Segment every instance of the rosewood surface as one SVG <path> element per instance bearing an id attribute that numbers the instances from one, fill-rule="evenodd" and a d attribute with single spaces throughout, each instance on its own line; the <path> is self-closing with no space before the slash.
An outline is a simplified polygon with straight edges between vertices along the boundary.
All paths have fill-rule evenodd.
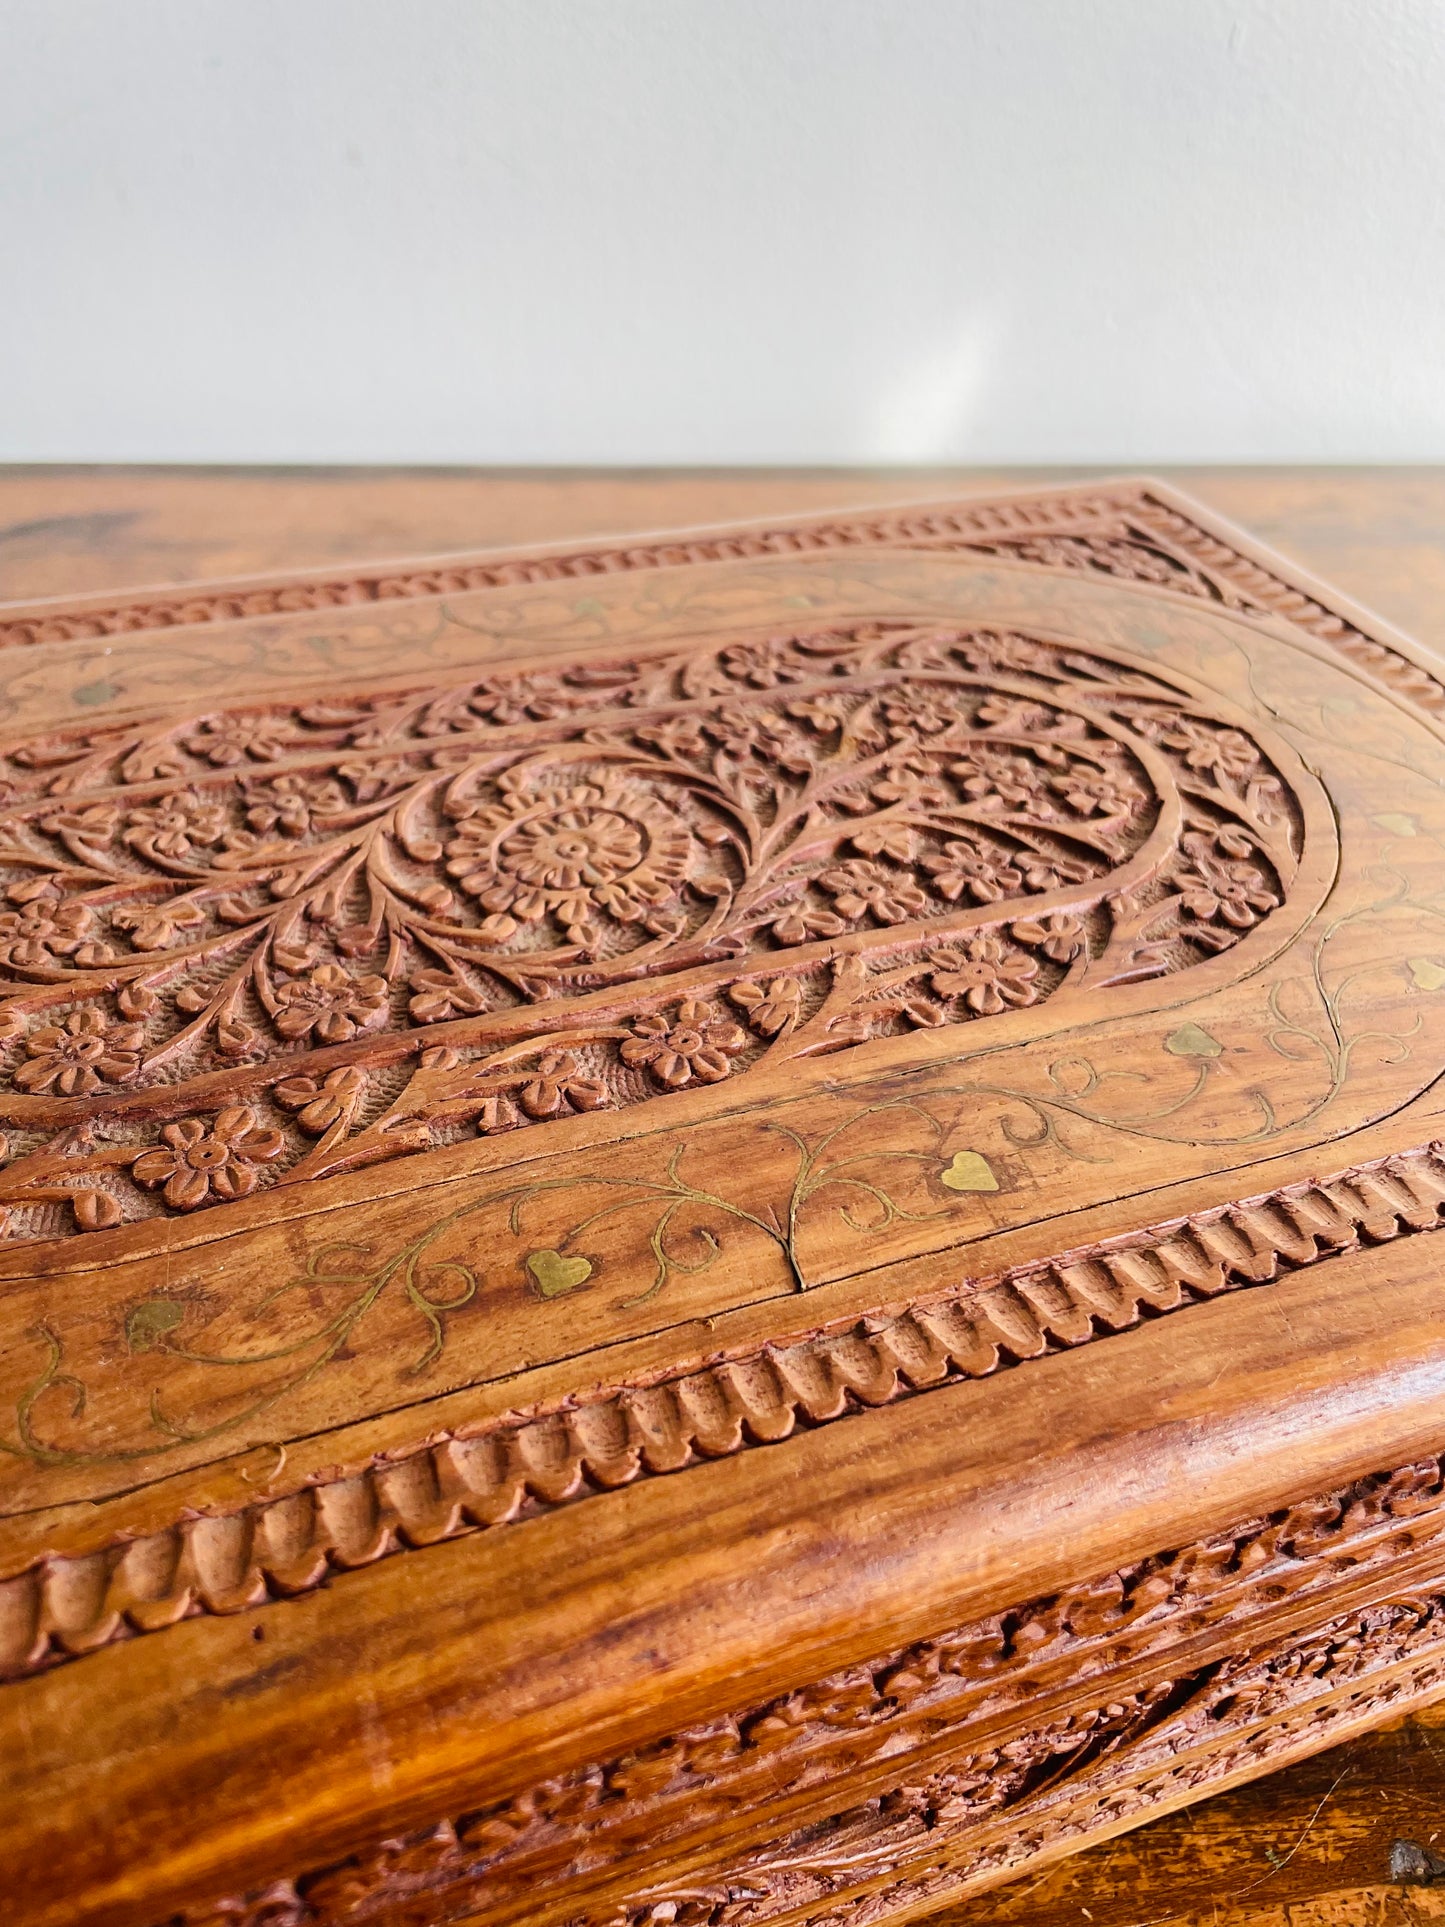
<path id="1" fill-rule="evenodd" d="M 1441 1345 L 1434 1235 L 1445 1194 L 1435 1091 L 1445 1039 L 1438 855 L 1445 688 L 1412 644 L 1159 484 L 1124 481 L 516 553 L 14 602 L 3 608 L 5 1241 L 0 1247 L 5 1841 L 31 1921 L 572 1921 L 709 1926 L 904 1918 L 1323 1746 L 1445 1691 Z"/>

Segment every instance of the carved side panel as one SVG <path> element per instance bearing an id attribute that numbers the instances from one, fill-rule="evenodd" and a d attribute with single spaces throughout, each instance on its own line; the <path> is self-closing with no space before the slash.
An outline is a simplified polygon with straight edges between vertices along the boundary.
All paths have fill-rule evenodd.
<path id="1" fill-rule="evenodd" d="M 1405 1558 L 1438 1557 L 1445 1532 L 1441 1463 L 1431 1460 L 1350 1487 L 836 1674 L 798 1691 L 386 1841 L 341 1863 L 181 1917 L 177 1927 L 330 1927 L 345 1920 L 429 1927 L 449 1919 L 586 1921 L 589 1927 L 733 1927 L 885 1919 L 913 1898 L 1002 1876 L 1060 1841 L 1082 1839 L 1237 1771 L 1328 1743 L 1344 1725 L 1445 1686 L 1445 1601 L 1435 1589 L 1380 1604 L 1343 1606 Z M 717 1821 L 812 1808 L 813 1817 L 765 1846 L 718 1851 Z M 588 1894 L 632 1883 L 626 1901 L 590 1901 Z"/>
<path id="2" fill-rule="evenodd" d="M 966 1758 L 917 1783 L 905 1784 L 701 1879 L 589 1917 L 586 1927 L 865 1927 L 904 1916 L 922 1904 L 973 1895 L 1023 1871 L 1041 1854 L 1058 1854 L 1212 1790 L 1229 1776 L 1266 1772 L 1439 1695 L 1445 1687 L 1445 1596 L 1437 1593 L 1346 1616 L 1267 1655 L 1225 1663 L 1088 1710 L 1009 1745 Z"/>

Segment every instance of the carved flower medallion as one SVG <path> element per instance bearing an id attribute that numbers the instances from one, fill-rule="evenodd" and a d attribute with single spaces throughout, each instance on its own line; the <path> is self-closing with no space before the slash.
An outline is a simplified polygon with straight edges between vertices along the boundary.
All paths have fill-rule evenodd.
<path id="1" fill-rule="evenodd" d="M 530 924 L 549 914 L 580 937 L 596 914 L 605 915 L 621 923 L 637 923 L 675 897 L 687 876 L 693 844 L 686 825 L 662 800 L 636 784 L 582 784 L 573 789 L 551 788 L 534 795 L 514 788 L 495 804 L 478 807 L 464 819 L 447 847 L 449 873 L 488 910 Z"/>

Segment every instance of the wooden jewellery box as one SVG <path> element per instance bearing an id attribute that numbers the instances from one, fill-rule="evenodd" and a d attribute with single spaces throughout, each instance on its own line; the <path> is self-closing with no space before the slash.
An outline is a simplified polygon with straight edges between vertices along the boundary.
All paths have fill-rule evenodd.
<path id="1" fill-rule="evenodd" d="M 1129 480 L 1068 490 L 0 609 L 0 1100 L 0 1870 L 8 1927 L 852 1927 L 920 1914 L 1445 1693 L 1445 1124 L 1445 686 L 1404 640 L 1162 486 Z"/>

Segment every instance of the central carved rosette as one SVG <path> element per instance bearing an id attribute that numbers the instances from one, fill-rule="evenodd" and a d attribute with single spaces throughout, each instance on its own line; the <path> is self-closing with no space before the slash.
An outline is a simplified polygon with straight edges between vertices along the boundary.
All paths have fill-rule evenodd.
<path id="1" fill-rule="evenodd" d="M 15 1134 L 0 1188 L 14 1233 L 38 1235 L 220 1201 L 264 1185 L 730 1079 L 754 1066 L 1026 1010 L 1073 986 L 1094 989 L 1180 969 L 1243 941 L 1286 897 L 1300 856 L 1300 813 L 1279 771 L 1240 722 L 1142 662 L 1022 633 L 880 624 L 739 639 L 639 661 L 506 671 L 464 686 L 156 719 L 94 739 L 77 733 L 11 747 L 0 775 L 9 796 L 0 831 L 0 1098 Z M 234 1128 L 219 1180 L 150 1183 L 178 1146 L 216 1142 L 222 1116 Z M 226 1072 L 224 1097 L 208 1103 L 195 1080 Z"/>
<path id="2" fill-rule="evenodd" d="M 446 847 L 447 870 L 489 915 L 482 927 L 503 944 L 522 926 L 552 916 L 573 945 L 596 943 L 600 917 L 622 924 L 642 924 L 658 934 L 669 928 L 658 913 L 677 900 L 695 865 L 695 844 L 683 819 L 636 782 L 589 783 L 531 793 L 523 774 L 503 778 L 501 800 L 469 811 Z"/>

